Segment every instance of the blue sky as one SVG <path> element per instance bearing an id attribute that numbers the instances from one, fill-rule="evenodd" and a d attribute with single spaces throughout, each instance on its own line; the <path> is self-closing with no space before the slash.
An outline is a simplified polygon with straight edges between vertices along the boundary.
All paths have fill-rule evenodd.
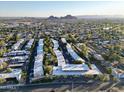
<path id="1" fill-rule="evenodd" d="M 124 15 L 124 2 L 122 1 L 117 2 L 117 1 L 85 1 L 68 1 L 45 1 L 47 2 L 43 1 L 17 1 L 10 2 L 8 1 L 4 2 L 0 1 L 0 16 L 12 17 L 13 16 L 22 16 L 39 17 L 47 17 L 51 15 L 58 16 L 63 16 L 67 14 L 76 15 Z"/>

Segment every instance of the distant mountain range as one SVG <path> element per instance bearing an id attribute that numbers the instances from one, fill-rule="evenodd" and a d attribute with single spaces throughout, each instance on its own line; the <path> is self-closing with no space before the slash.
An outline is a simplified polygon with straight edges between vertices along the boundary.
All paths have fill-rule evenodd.
<path id="1" fill-rule="evenodd" d="M 92 19 L 97 19 L 110 18 L 124 18 L 124 15 L 81 15 L 79 16 L 75 16 L 79 19 L 85 18 Z"/>
<path id="2" fill-rule="evenodd" d="M 81 15 L 77 16 L 68 15 L 61 17 L 52 16 L 46 17 L 0 17 L 0 19 L 23 19 L 21 18 L 26 19 L 36 19 L 34 18 L 38 19 L 36 18 L 41 19 L 45 19 L 43 18 L 48 19 L 52 19 L 50 20 L 59 19 L 98 19 L 111 18 L 124 18 L 124 15 Z"/>
<path id="3" fill-rule="evenodd" d="M 50 20 L 59 19 L 103 19 L 107 18 L 111 19 L 118 18 L 124 18 L 124 15 L 83 15 L 77 16 L 67 15 L 63 17 L 60 17 L 50 16 L 46 19 L 52 19 Z"/>
<path id="4" fill-rule="evenodd" d="M 77 17 L 71 15 L 67 15 L 63 17 L 60 17 L 50 16 L 46 19 L 54 20 L 55 19 L 77 19 Z"/>

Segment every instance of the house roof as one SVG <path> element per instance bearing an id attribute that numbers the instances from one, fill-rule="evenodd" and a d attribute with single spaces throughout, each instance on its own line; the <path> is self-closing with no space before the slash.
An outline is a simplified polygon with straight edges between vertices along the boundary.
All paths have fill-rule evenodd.
<path id="1" fill-rule="evenodd" d="M 8 73 L 0 73 L 0 77 L 3 78 L 17 78 L 18 81 L 21 77 L 20 77 L 22 70 L 20 69 L 12 69 L 12 72 Z"/>
<path id="2" fill-rule="evenodd" d="M 35 57 L 34 68 L 34 78 L 40 78 L 44 75 L 43 66 L 43 55 L 44 57 L 43 50 L 43 39 L 40 39 L 38 44 L 37 51 L 37 56 Z"/>
<path id="3" fill-rule="evenodd" d="M 68 42 L 66 46 L 67 50 L 74 59 L 75 60 L 81 61 L 84 62 L 86 61 L 84 60 L 80 57 L 78 56 L 76 52 L 72 49 L 70 44 Z"/>
<path id="4" fill-rule="evenodd" d="M 61 40 L 63 43 L 67 43 L 66 39 L 65 38 L 61 38 Z"/>
<path id="5" fill-rule="evenodd" d="M 101 60 L 101 61 L 105 59 L 99 54 L 94 54 L 94 56 L 97 60 Z"/>
<path id="6" fill-rule="evenodd" d="M 52 39 L 52 41 L 54 44 L 54 48 L 52 49 L 58 49 L 59 45 L 57 40 Z"/>
<path id="7" fill-rule="evenodd" d="M 59 67 L 54 66 L 53 69 L 53 75 L 79 75 L 92 74 L 90 75 L 94 74 L 92 75 L 98 74 L 102 74 L 97 68 L 94 64 L 93 67 L 93 69 L 86 70 L 82 70 L 82 71 L 78 68 L 77 68 L 78 67 L 80 67 L 81 67 L 81 70 L 83 66 L 79 65 L 81 66 L 77 66 L 77 67 L 75 68 L 72 68 L 76 66 L 74 66 L 73 66 L 69 68 L 70 70 L 63 71 L 61 67 L 57 66 Z M 72 70 L 75 69 L 77 70 Z M 69 65 L 70 65 L 70 64 L 69 63 Z M 75 64 L 74 63 L 74 65 L 75 65 Z M 85 68 L 85 67 L 84 66 L 84 68 Z"/>
<path id="8" fill-rule="evenodd" d="M 32 45 L 34 41 L 34 39 L 30 39 L 26 46 L 24 47 L 27 48 L 31 48 Z"/>
<path id="9" fill-rule="evenodd" d="M 65 71 L 85 71 L 89 70 L 89 67 L 85 64 L 64 64 L 66 65 L 62 66 L 62 70 Z"/>
<path id="10" fill-rule="evenodd" d="M 55 53 L 57 57 L 58 62 L 58 66 L 63 66 L 65 64 L 65 60 L 63 55 L 62 55 L 61 51 L 57 50 L 54 50 Z"/>
<path id="11" fill-rule="evenodd" d="M 19 39 L 21 40 L 17 41 L 17 43 L 15 43 L 12 47 L 12 49 L 17 50 L 19 48 L 20 44 L 24 42 L 24 39 Z"/>

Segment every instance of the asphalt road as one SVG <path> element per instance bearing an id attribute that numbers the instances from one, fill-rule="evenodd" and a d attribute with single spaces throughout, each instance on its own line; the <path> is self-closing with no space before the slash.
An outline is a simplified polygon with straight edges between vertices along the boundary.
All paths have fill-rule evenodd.
<path id="1" fill-rule="evenodd" d="M 60 92 L 69 91 L 84 91 L 81 89 L 85 89 L 85 87 L 91 88 L 89 87 L 100 84 L 98 82 L 86 83 L 76 83 L 70 82 L 72 83 L 46 83 L 42 84 L 44 83 L 40 84 L 31 84 L 27 85 L 29 84 L 25 85 L 16 85 L 12 86 L 14 85 L 9 85 L 6 87 L 7 86 L 2 86 L 0 87 L 0 91 L 13 91 L 24 92 L 22 91 L 29 92 L 35 91 L 39 92 L 37 91 L 41 92 L 45 92 L 56 91 Z M 87 91 L 86 89 L 85 91 Z"/>
<path id="2" fill-rule="evenodd" d="M 68 91 L 73 92 L 71 91 L 76 92 L 95 92 L 104 91 L 108 91 L 118 83 L 114 82 L 116 83 L 108 82 L 95 81 L 89 82 L 75 82 L 71 81 L 73 82 L 63 82 L 63 83 L 61 82 L 47 83 L 31 84 L 25 84 L 27 85 L 21 84 L 10 85 L 4 86 L 0 86 L 0 91 L 3 92 L 64 92 Z M 124 83 L 122 85 L 122 81 L 120 85 L 121 87 Z"/>

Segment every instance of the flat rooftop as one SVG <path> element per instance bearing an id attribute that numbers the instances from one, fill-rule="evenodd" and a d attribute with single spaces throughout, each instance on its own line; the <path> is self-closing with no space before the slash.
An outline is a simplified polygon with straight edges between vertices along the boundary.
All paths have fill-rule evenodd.
<path id="1" fill-rule="evenodd" d="M 61 38 L 61 40 L 63 43 L 67 43 L 66 39 L 65 38 Z"/>
<path id="2" fill-rule="evenodd" d="M 73 65 L 70 69 L 72 70 L 70 72 L 70 70 L 63 71 L 61 67 L 58 67 L 54 66 L 53 69 L 53 75 L 82 75 L 89 74 L 93 75 L 102 74 L 97 68 L 94 64 L 90 65 L 92 66 L 92 69 L 86 70 L 78 71 L 79 68 L 77 68 L 78 66 L 76 68 L 72 68 L 73 67 L 74 67 Z M 73 70 L 71 69 L 77 69 L 78 70 Z M 80 69 L 82 69 L 81 67 Z M 79 67 L 80 67 L 80 66 L 79 65 Z"/>
<path id="3" fill-rule="evenodd" d="M 21 63 L 19 64 L 9 64 L 8 68 L 9 67 L 21 67 L 25 64 Z"/>
<path id="4" fill-rule="evenodd" d="M 22 70 L 20 69 L 12 69 L 12 72 L 8 73 L 0 73 L 0 78 L 17 78 L 17 80 L 20 80 L 21 76 L 21 74 Z"/>
<path id="5" fill-rule="evenodd" d="M 81 61 L 84 62 L 86 61 L 84 60 L 79 56 L 78 55 L 72 48 L 70 44 L 68 42 L 66 46 L 68 53 L 70 53 L 70 54 L 74 59 L 75 60 Z"/>
<path id="6" fill-rule="evenodd" d="M 89 67 L 85 64 L 64 64 L 66 65 L 62 66 L 62 70 L 65 71 L 88 71 L 89 69 Z"/>

